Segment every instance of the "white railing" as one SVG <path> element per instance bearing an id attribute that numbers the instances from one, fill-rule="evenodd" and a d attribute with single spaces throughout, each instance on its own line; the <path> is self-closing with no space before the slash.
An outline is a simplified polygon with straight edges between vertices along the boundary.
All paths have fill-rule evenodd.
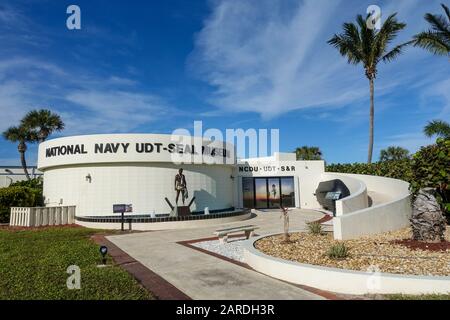
<path id="1" fill-rule="evenodd" d="M 32 227 L 43 226 L 60 225 L 73 224 L 75 221 L 75 206 L 58 206 L 56 207 L 12 207 L 10 214 L 10 226 L 15 226 Z"/>

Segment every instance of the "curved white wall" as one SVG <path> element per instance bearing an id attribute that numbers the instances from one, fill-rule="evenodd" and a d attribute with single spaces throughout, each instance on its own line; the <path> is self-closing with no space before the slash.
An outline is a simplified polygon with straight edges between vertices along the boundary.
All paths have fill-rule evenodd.
<path id="1" fill-rule="evenodd" d="M 300 263 L 266 255 L 254 247 L 254 243 L 260 239 L 272 235 L 265 235 L 245 241 L 243 245 L 244 251 L 244 261 L 255 270 L 274 278 L 296 284 L 305 285 L 319 289 L 348 294 L 394 294 L 398 293 L 409 294 L 448 294 L 450 291 L 450 277 L 444 276 L 427 276 L 378 273 L 349 270 L 322 266 Z"/>
<path id="2" fill-rule="evenodd" d="M 347 187 L 350 191 L 350 195 L 335 202 L 336 210 L 336 216 L 339 216 L 348 213 L 363 209 L 368 207 L 368 203 L 367 188 L 365 183 L 360 179 L 353 177 L 340 174 L 332 173 L 324 173 L 322 176 L 322 181 L 337 179 L 341 180 Z"/>
<path id="3" fill-rule="evenodd" d="M 207 206 L 210 211 L 233 208 L 233 181 L 232 177 L 235 160 L 234 146 L 217 140 L 211 141 L 198 137 L 152 134 L 101 134 L 96 135 L 72 136 L 49 140 L 39 145 L 38 168 L 44 172 L 44 195 L 47 206 L 70 205 L 76 206 L 76 216 L 103 216 L 112 215 L 112 204 L 133 204 L 133 214 L 154 214 L 169 213 L 171 209 L 165 201 L 165 196 L 175 205 L 174 179 L 179 168 L 183 168 L 189 194 L 186 205 L 194 196 L 196 199 L 191 207 L 191 211 L 202 211 Z M 178 205 L 182 203 L 180 198 Z"/>
<path id="4" fill-rule="evenodd" d="M 411 213 L 411 204 L 409 188 L 409 184 L 401 180 L 383 177 L 375 176 L 351 174 L 336 174 L 333 176 L 345 178 L 351 178 L 362 181 L 366 185 L 368 192 L 373 191 L 382 194 L 388 195 L 390 200 L 370 207 L 358 210 L 338 216 L 333 218 L 333 229 L 335 239 L 348 239 L 400 229 L 408 226 Z"/>
<path id="5" fill-rule="evenodd" d="M 76 212 L 77 216 L 101 216 L 112 215 L 112 204 L 124 203 L 133 205 L 133 214 L 170 213 L 170 208 L 163 198 L 167 197 L 174 206 L 175 203 L 174 178 L 181 166 L 184 170 L 189 194 L 188 202 L 194 195 L 196 199 L 191 209 L 192 211 L 201 210 L 208 206 L 210 210 L 229 208 L 233 206 L 233 191 L 232 168 L 228 166 L 212 165 L 176 165 L 168 163 L 134 164 L 128 163 L 120 166 L 104 164 L 59 167 L 46 170 L 44 176 L 44 194 L 47 204 L 51 206 L 60 205 L 77 205 Z M 91 183 L 85 179 L 88 173 L 91 177 Z M 179 202 L 181 205 L 181 195 Z"/>

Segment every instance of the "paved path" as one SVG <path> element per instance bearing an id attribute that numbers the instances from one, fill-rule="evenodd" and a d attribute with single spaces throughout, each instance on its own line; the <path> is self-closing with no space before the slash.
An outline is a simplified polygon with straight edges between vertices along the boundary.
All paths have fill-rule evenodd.
<path id="1" fill-rule="evenodd" d="M 269 277 L 237 265 L 179 244 L 177 242 L 211 237 L 214 230 L 220 227 L 248 224 L 257 225 L 261 228 L 257 230 L 257 234 L 266 234 L 274 232 L 282 232 L 283 225 L 279 212 L 258 212 L 256 217 L 249 220 L 224 224 L 202 228 L 147 232 L 113 236 L 106 237 L 112 242 L 138 261 L 159 275 L 193 299 L 211 299 L 215 300 L 228 299 L 244 300 L 249 299 L 324 299 L 322 297 L 300 288 Z M 301 229 L 305 227 L 305 223 L 322 218 L 322 214 L 316 211 L 308 210 L 293 210 L 290 215 L 290 230 Z"/>

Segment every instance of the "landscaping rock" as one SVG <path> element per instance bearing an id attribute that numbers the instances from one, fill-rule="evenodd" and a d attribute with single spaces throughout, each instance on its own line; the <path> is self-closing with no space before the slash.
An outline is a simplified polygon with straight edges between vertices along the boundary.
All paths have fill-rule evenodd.
<path id="1" fill-rule="evenodd" d="M 443 215 L 440 207 L 435 197 L 436 191 L 432 188 L 425 188 L 420 190 L 414 202 L 412 216 L 410 220 L 411 222 L 413 237 L 414 240 L 429 242 L 439 242 L 444 240 L 444 234 L 446 226 L 446 220 Z"/>

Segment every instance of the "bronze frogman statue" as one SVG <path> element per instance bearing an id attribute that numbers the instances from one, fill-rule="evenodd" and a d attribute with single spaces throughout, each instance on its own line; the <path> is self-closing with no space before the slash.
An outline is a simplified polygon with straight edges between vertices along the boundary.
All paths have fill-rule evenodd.
<path id="1" fill-rule="evenodd" d="M 176 194 L 176 205 L 178 205 L 178 201 L 180 193 L 182 194 L 182 201 L 183 205 L 185 204 L 185 200 L 187 197 L 187 185 L 185 177 L 183 173 L 183 169 L 181 168 L 180 168 L 177 175 L 175 177 L 175 185 L 174 183 Z"/>

